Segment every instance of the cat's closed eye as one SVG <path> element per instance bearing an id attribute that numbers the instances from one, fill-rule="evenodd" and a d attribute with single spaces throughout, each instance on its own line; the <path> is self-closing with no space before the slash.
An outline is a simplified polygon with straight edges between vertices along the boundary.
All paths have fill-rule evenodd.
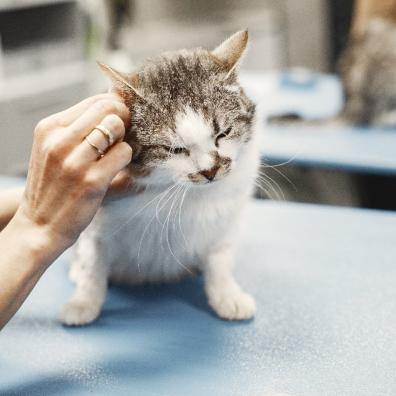
<path id="1" fill-rule="evenodd" d="M 175 154 L 188 154 L 188 150 L 186 148 L 182 147 L 176 147 L 170 150 Z"/>
<path id="2" fill-rule="evenodd" d="M 224 132 L 219 133 L 216 137 L 215 143 L 217 147 L 219 143 L 219 140 L 226 137 L 231 133 L 232 129 L 232 127 L 227 128 Z"/>
<path id="3" fill-rule="evenodd" d="M 188 155 L 189 153 L 188 149 L 184 147 L 175 147 L 163 146 L 169 153 L 176 154 L 184 154 Z"/>

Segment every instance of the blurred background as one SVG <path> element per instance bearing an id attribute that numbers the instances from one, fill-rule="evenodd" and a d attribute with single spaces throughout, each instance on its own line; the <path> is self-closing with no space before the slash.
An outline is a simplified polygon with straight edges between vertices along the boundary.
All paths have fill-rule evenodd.
<path id="1" fill-rule="evenodd" d="M 64 109 L 89 95 L 106 91 L 108 83 L 98 70 L 95 60 L 101 60 L 122 71 L 129 72 L 146 58 L 164 51 L 199 46 L 213 48 L 236 30 L 248 28 L 251 40 L 249 51 L 241 68 L 241 82 L 258 104 L 258 121 L 261 135 L 262 171 L 258 183 L 257 195 L 262 198 L 386 209 L 395 209 L 396 143 L 396 75 L 396 57 L 391 50 L 396 47 L 396 33 L 392 30 L 396 6 L 393 0 L 108 0 L 67 1 L 58 0 L 0 0 L 0 175 L 20 175 L 26 173 L 34 127 L 41 118 Z M 367 117 L 373 108 L 379 108 L 380 116 Z"/>

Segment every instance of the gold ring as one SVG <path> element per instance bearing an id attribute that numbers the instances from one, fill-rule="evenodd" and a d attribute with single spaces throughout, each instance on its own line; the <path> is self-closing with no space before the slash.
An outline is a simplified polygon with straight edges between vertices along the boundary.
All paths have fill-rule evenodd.
<path id="1" fill-rule="evenodd" d="M 102 156 L 106 153 L 104 151 L 99 148 L 87 138 L 89 137 L 87 136 L 86 135 L 85 139 L 88 144 L 101 156 Z"/>
<path id="2" fill-rule="evenodd" d="M 98 124 L 100 125 L 95 126 L 94 130 L 96 129 L 102 133 L 106 138 L 108 142 L 109 146 L 112 146 L 114 142 L 114 138 L 112 132 L 102 124 Z"/>

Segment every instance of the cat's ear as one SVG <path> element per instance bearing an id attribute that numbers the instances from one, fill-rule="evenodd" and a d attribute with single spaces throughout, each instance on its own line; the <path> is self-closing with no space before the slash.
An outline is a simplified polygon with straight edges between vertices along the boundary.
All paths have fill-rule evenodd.
<path id="1" fill-rule="evenodd" d="M 248 41 L 248 30 L 239 31 L 234 34 L 227 39 L 212 51 L 210 52 L 216 59 L 224 68 L 227 73 L 227 77 L 231 74 L 239 63 L 246 49 Z"/>
<path id="2" fill-rule="evenodd" d="M 103 72 L 110 78 L 112 82 L 112 86 L 111 90 L 123 96 L 124 93 L 132 93 L 137 96 L 144 100 L 144 98 L 137 88 L 135 87 L 138 82 L 138 76 L 133 74 L 128 75 L 120 72 L 114 69 L 107 65 L 97 61 L 97 63 Z"/>

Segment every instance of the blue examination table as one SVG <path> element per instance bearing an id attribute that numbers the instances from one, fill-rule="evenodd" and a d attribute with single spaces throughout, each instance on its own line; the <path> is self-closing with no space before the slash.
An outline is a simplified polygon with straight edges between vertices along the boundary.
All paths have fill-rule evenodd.
<path id="1" fill-rule="evenodd" d="M 341 110 L 343 106 L 342 88 L 338 77 L 299 70 L 295 71 L 291 70 L 281 73 L 243 74 L 241 80 L 250 96 L 255 100 L 258 105 L 259 125 L 261 129 L 261 155 L 263 162 L 271 165 L 284 163 L 311 168 L 333 169 L 348 172 L 356 172 L 379 175 L 396 176 L 396 130 L 384 130 L 372 128 L 321 127 L 317 126 L 308 127 L 288 126 L 270 126 L 266 124 L 265 120 L 268 115 L 291 113 L 299 114 L 306 119 L 327 119 L 336 116 Z"/>
<path id="2" fill-rule="evenodd" d="M 270 164 L 288 164 L 309 167 L 321 168 L 380 175 L 396 176 L 396 131 L 392 131 L 358 128 L 340 128 L 290 127 L 266 127 L 262 134 L 261 153 L 263 162 Z"/>
<path id="3" fill-rule="evenodd" d="M 68 252 L 55 262 L 41 280 L 22 308 L 0 334 L 0 395 L 85 395 L 196 396 L 395 396 L 396 389 L 396 214 L 387 212 L 252 200 L 247 215 L 247 225 L 243 232 L 237 260 L 236 275 L 242 285 L 256 297 L 258 310 L 255 320 L 239 323 L 227 322 L 217 319 L 207 305 L 200 278 L 188 279 L 178 284 L 132 288 L 111 288 L 101 317 L 95 324 L 82 328 L 66 328 L 57 321 L 58 313 L 73 289 L 67 278 Z M 11 179 L 3 179 L 3 185 L 12 183 Z"/>

